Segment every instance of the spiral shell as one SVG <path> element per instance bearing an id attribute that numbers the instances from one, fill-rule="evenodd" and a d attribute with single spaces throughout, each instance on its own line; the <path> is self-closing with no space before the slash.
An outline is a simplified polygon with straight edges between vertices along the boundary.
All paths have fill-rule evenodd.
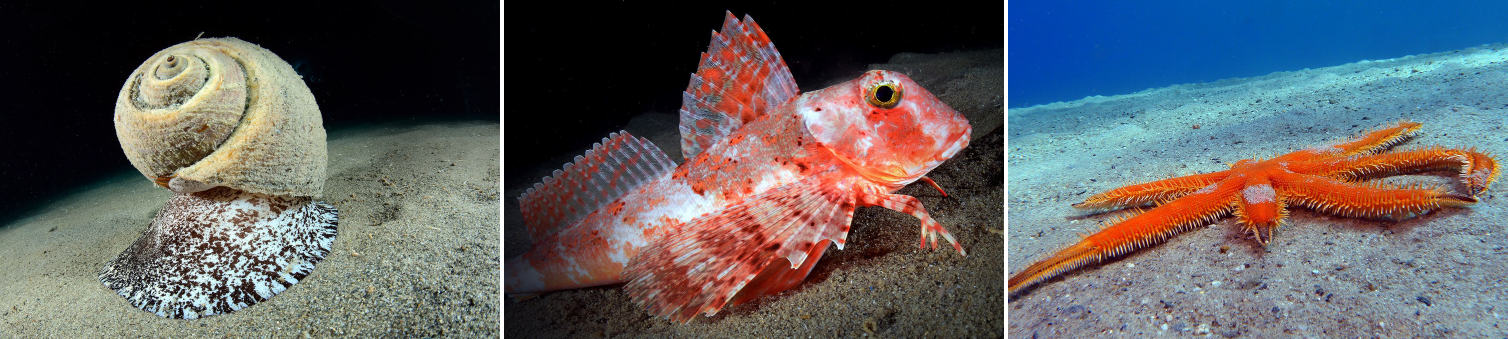
<path id="1" fill-rule="evenodd" d="M 327 162 L 326 135 L 314 96 L 290 65 L 271 52 L 257 45 L 234 38 L 210 38 L 181 43 L 156 53 L 133 72 L 119 93 L 114 118 L 118 139 L 129 160 L 140 172 L 160 185 L 181 193 L 197 192 L 220 186 L 270 195 L 316 197 L 322 195 Z"/>
<path id="2" fill-rule="evenodd" d="M 338 229 L 338 209 L 312 198 L 322 195 L 326 166 L 326 135 L 314 97 L 290 65 L 265 48 L 233 38 L 194 40 L 158 52 L 133 72 L 119 93 L 114 118 L 117 136 L 128 159 L 143 175 L 176 192 L 132 245 L 105 265 L 99 275 L 100 282 L 136 307 L 166 318 L 193 319 L 233 312 L 270 299 L 305 278 L 331 252 Z"/>

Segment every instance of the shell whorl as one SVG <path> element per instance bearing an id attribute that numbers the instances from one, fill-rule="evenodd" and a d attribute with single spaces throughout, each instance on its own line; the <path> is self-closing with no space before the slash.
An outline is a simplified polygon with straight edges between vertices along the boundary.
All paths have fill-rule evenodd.
<path id="1" fill-rule="evenodd" d="M 213 38 L 185 42 L 160 51 L 148 59 L 130 75 L 118 96 L 114 119 L 121 146 L 130 161 L 142 174 L 163 186 L 180 193 L 196 192 L 219 186 L 272 195 L 315 197 L 322 195 L 326 165 L 325 131 L 312 93 L 290 65 L 265 48 L 234 38 Z"/>
<path id="2" fill-rule="evenodd" d="M 176 192 L 140 237 L 98 274 L 101 282 L 138 308 L 169 318 L 192 319 L 228 313 L 265 301 L 307 277 L 318 262 L 330 254 L 338 228 L 338 210 L 313 198 L 322 194 L 327 164 L 326 135 L 313 94 L 289 64 L 265 48 L 234 38 L 192 40 L 157 52 L 132 73 L 118 95 L 114 120 L 121 147 L 135 168 L 158 184 Z"/>

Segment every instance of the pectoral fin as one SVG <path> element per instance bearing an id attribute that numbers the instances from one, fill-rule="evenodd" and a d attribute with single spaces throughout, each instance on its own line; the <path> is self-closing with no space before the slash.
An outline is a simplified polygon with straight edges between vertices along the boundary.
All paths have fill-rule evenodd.
<path id="1" fill-rule="evenodd" d="M 686 323 L 696 313 L 714 314 L 729 303 L 746 287 L 761 290 L 747 297 L 741 296 L 737 301 L 745 301 L 764 293 L 776 292 L 793 286 L 803 278 L 830 241 L 843 247 L 856 202 L 853 191 L 842 184 L 833 184 L 833 178 L 817 176 L 753 196 L 725 209 L 690 221 L 681 233 L 671 235 L 652 243 L 631 260 L 623 275 L 628 279 L 626 289 L 634 301 L 648 308 L 649 313 Z M 788 268 L 765 270 L 770 263 L 789 264 Z"/>

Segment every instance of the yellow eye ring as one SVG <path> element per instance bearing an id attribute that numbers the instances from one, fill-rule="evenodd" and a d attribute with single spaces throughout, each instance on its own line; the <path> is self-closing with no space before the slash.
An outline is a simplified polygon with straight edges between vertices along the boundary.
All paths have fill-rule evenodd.
<path id="1" fill-rule="evenodd" d="M 877 84 L 867 91 L 866 98 L 869 104 L 881 108 L 894 108 L 900 101 L 904 92 L 898 84 L 889 82 Z"/>

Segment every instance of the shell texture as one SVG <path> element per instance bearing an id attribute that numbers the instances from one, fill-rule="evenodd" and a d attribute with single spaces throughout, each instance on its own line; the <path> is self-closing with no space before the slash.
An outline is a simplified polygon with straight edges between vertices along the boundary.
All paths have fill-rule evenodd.
<path id="1" fill-rule="evenodd" d="M 125 251 L 109 263 L 100 274 L 101 281 L 135 306 L 163 317 L 189 319 L 228 313 L 271 298 L 306 277 L 318 262 L 329 254 L 336 234 L 337 211 L 331 206 L 305 198 L 270 196 L 221 187 L 196 193 L 175 195 L 152 222 L 151 226 Z"/>
<path id="2" fill-rule="evenodd" d="M 135 167 L 148 178 L 179 193 L 195 192 L 219 186 L 272 195 L 318 197 L 322 195 L 327 163 L 326 135 L 313 94 L 289 64 L 262 47 L 234 38 L 215 38 L 191 41 L 170 47 L 155 54 L 133 72 L 119 93 L 114 119 L 122 149 Z"/>
<path id="3" fill-rule="evenodd" d="M 233 38 L 212 38 L 181 43 L 156 53 L 132 73 L 119 93 L 114 116 L 117 135 L 126 156 L 143 175 L 175 193 L 132 246 L 105 265 L 99 276 L 101 282 L 138 308 L 166 318 L 193 319 L 229 313 L 265 301 L 305 278 L 331 251 L 337 232 L 338 212 L 333 207 L 313 199 L 322 195 L 327 164 L 326 133 L 313 95 L 288 63 L 260 46 Z"/>

